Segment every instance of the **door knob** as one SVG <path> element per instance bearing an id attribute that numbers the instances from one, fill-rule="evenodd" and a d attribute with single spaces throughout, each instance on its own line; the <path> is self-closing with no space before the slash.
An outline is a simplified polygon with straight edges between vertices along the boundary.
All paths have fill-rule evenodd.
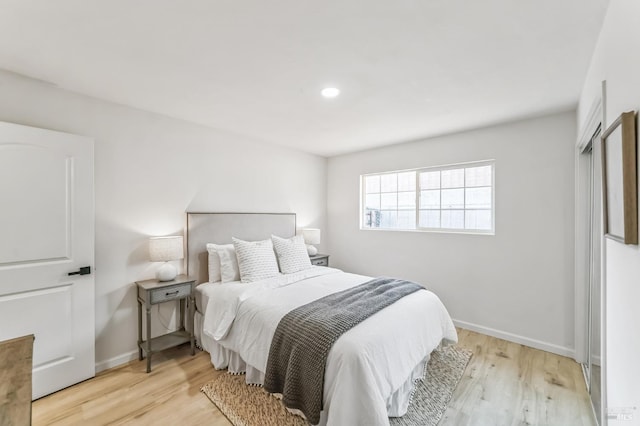
<path id="1" fill-rule="evenodd" d="M 83 267 L 79 267 L 81 268 L 77 271 L 71 272 L 68 273 L 69 276 L 76 275 L 86 275 L 91 273 L 91 269 L 90 266 L 87 266 Z"/>

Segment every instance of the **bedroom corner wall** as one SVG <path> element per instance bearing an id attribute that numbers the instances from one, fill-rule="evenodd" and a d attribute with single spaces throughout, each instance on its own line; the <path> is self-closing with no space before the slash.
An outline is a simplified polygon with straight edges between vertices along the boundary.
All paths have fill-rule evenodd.
<path id="1" fill-rule="evenodd" d="M 574 335 L 574 150 L 576 135 L 575 111 L 499 125 L 482 129 L 330 158 L 328 164 L 328 206 L 329 251 L 334 266 L 362 274 L 399 276 L 422 283 L 439 295 L 458 326 L 568 356 L 573 355 Z M 360 174 L 442 165 L 495 158 L 496 232 L 495 236 L 429 232 L 383 231 L 359 231 Z"/>
<path id="2" fill-rule="evenodd" d="M 134 281 L 154 277 L 158 265 L 148 262 L 147 237 L 154 235 L 182 234 L 185 223 L 185 211 L 268 212 L 296 212 L 299 227 L 311 226 L 326 229 L 326 159 L 190 123 L 76 94 L 38 81 L 0 71 L 0 121 L 10 122 L 89 136 L 95 139 L 96 260 L 95 269 L 96 297 L 96 366 L 99 371 L 137 358 L 137 312 Z M 152 311 L 154 335 L 164 331 L 163 323 L 174 328 L 174 304 L 164 304 Z"/>
<path id="3" fill-rule="evenodd" d="M 608 426 L 640 424 L 640 334 L 636 332 L 640 319 L 640 245 L 627 245 L 605 238 L 604 282 L 605 317 L 603 327 L 605 338 L 603 346 L 604 367 L 606 382 L 606 405 L 603 410 L 608 416 Z M 600 95 L 602 81 L 606 80 L 606 95 L 603 106 L 606 112 L 605 129 L 623 112 L 633 110 L 640 111 L 640 17 L 640 3 L 636 0 L 611 0 L 581 95 L 578 113 L 578 130 L 584 125 L 592 105 Z M 640 149 L 637 160 L 640 165 Z"/>

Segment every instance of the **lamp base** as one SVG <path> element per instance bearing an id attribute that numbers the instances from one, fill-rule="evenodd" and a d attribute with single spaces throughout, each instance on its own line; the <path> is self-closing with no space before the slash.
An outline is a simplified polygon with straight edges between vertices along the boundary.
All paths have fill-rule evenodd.
<path id="1" fill-rule="evenodd" d="M 157 272 L 156 276 L 158 280 L 163 282 L 166 281 L 170 281 L 176 278 L 177 274 L 177 270 L 175 266 L 167 262 L 164 262 Z"/>
<path id="2" fill-rule="evenodd" d="M 317 248 L 315 246 L 311 245 L 307 245 L 307 251 L 309 256 L 315 256 L 318 252 Z"/>

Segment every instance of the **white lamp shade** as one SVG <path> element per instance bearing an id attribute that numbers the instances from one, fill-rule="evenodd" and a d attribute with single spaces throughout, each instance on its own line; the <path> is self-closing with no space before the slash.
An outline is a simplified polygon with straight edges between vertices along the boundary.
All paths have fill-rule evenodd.
<path id="1" fill-rule="evenodd" d="M 183 236 L 168 236 L 166 237 L 153 237 L 149 239 L 149 250 L 150 260 L 156 262 L 163 262 L 182 259 L 184 258 L 183 241 Z"/>
<path id="2" fill-rule="evenodd" d="M 310 228 L 306 228 L 302 230 L 303 236 L 305 243 L 311 245 L 316 244 L 320 244 L 321 240 L 321 233 L 320 229 Z"/>

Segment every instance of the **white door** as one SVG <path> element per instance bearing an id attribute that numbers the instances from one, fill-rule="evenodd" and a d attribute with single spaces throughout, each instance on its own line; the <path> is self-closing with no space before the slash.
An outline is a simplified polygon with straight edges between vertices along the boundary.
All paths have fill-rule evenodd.
<path id="1" fill-rule="evenodd" d="M 94 256 L 93 139 L 59 132 L 0 122 L 0 341 L 28 334 L 35 334 L 33 361 L 33 398 L 35 399 L 91 377 L 95 375 L 94 285 L 93 270 L 88 275 L 67 275 L 85 265 L 93 268 Z"/>

